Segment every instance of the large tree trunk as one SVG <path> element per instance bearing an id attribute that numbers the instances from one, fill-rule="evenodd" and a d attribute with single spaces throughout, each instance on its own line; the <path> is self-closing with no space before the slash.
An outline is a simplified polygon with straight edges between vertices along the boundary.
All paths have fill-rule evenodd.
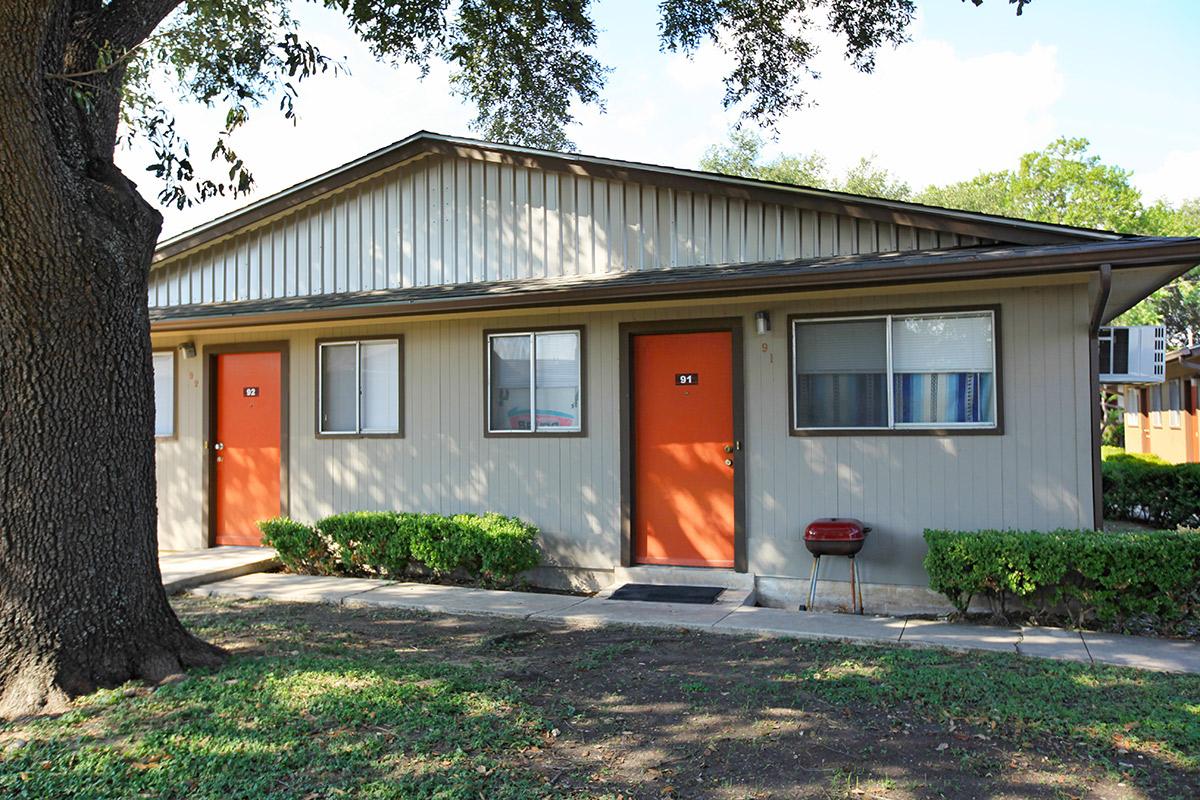
<path id="1" fill-rule="evenodd" d="M 92 108 L 73 100 L 66 84 L 44 75 L 95 62 L 94 52 L 78 46 L 80 14 L 68 3 L 10 0 L 0 12 L 0 231 L 0 718 L 59 707 L 72 696 L 135 678 L 156 681 L 187 666 L 220 663 L 221 652 L 191 636 L 176 619 L 163 590 L 157 561 L 152 369 L 146 292 L 148 269 L 162 218 L 112 164 L 116 100 L 99 89 Z"/>

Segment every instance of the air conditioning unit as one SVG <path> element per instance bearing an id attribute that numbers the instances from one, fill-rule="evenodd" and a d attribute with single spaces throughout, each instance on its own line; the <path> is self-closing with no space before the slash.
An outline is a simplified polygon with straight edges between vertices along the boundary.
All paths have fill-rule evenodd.
<path id="1" fill-rule="evenodd" d="M 1100 362 L 1099 377 L 1101 383 L 1119 384 L 1162 383 L 1165 379 L 1165 349 L 1166 343 L 1165 326 L 1135 326 L 1131 327 L 1101 327 L 1099 331 Z"/>

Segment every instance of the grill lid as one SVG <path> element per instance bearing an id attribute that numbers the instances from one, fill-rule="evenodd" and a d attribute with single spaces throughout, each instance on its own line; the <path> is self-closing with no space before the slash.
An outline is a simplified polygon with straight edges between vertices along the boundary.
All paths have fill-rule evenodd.
<path id="1" fill-rule="evenodd" d="M 860 520 L 849 518 L 823 518 L 812 521 L 805 529 L 804 536 L 805 541 L 862 541 L 870 529 L 864 526 Z"/>

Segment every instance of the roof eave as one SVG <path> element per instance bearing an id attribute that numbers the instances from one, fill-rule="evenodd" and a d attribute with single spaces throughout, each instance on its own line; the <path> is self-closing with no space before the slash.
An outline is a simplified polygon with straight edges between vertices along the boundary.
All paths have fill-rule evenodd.
<path id="1" fill-rule="evenodd" d="M 752 271 L 704 278 L 633 284 L 601 281 L 578 282 L 526 290 L 506 284 L 509 291 L 491 290 L 483 285 L 479 294 L 462 297 L 384 301 L 359 300 L 321 308 L 271 310 L 242 314 L 232 307 L 227 314 L 160 319 L 151 323 L 155 332 L 324 321 L 504 310 L 530 310 L 552 306 L 581 306 L 622 302 L 738 296 L 809 290 L 839 290 L 893 285 L 989 279 L 1029 275 L 1089 272 L 1107 263 L 1116 271 L 1158 266 L 1182 274 L 1200 262 L 1200 238 L 1177 241 L 1149 242 L 1140 247 L 1125 243 L 1120 249 L 1097 247 L 1032 256 L 1019 254 L 986 258 L 964 256 L 957 260 L 899 265 L 878 262 L 837 264 L 808 268 L 798 264 L 796 271 L 758 275 Z"/>

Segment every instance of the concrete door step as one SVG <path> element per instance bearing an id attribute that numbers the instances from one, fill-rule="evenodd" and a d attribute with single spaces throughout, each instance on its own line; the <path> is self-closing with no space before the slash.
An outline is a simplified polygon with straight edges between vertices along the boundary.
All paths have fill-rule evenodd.
<path id="1" fill-rule="evenodd" d="M 169 595 L 177 593 L 202 585 L 219 582 L 254 573 L 269 572 L 280 566 L 274 549 L 262 547 L 232 546 L 221 546 L 197 551 L 166 553 L 160 555 L 159 562 L 164 588 Z"/>
<path id="2" fill-rule="evenodd" d="M 671 566 L 639 565 L 628 567 L 615 567 L 613 575 L 614 583 L 642 583 L 660 585 L 667 584 L 701 586 L 716 586 L 748 590 L 753 589 L 755 585 L 755 576 L 750 573 L 741 573 L 728 569 Z"/>
<path id="3" fill-rule="evenodd" d="M 735 606 L 753 606 L 756 602 L 755 579 L 754 574 L 733 572 L 733 570 L 689 567 L 640 565 L 631 567 L 615 567 L 613 583 L 597 594 L 595 599 L 606 600 L 620 587 L 632 583 L 640 584 L 720 587 L 724 589 L 714 605 L 730 607 Z M 627 601 L 635 604 L 640 601 Z"/>

